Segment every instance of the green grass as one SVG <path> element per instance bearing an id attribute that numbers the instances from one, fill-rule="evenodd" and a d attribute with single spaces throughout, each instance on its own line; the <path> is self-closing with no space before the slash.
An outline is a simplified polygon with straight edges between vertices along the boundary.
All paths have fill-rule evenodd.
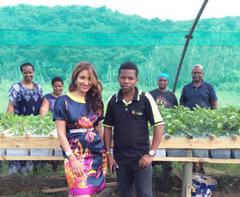
<path id="1" fill-rule="evenodd" d="M 46 166 L 42 167 L 40 167 L 31 171 L 31 172 L 25 175 L 18 173 L 13 176 L 15 176 L 19 177 L 24 176 L 30 176 L 28 177 L 34 176 L 49 177 L 54 175 L 63 176 L 64 176 L 64 174 L 63 161 L 60 161 L 60 163 L 58 165 L 57 171 L 53 173 L 52 166 L 47 160 L 46 162 Z M 7 176 L 8 174 L 8 161 L 2 161 L 2 166 L 0 168 L 0 175 L 3 176 Z"/>

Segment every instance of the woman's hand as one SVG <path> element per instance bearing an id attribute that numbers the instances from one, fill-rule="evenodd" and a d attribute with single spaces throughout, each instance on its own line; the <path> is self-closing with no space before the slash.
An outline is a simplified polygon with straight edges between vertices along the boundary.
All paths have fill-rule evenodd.
<path id="1" fill-rule="evenodd" d="M 74 155 L 71 155 L 69 158 L 73 172 L 74 173 L 78 175 L 78 176 L 82 176 L 84 175 L 82 167 L 80 163 L 76 158 Z"/>
<path id="2" fill-rule="evenodd" d="M 60 120 L 56 120 L 56 127 L 58 135 L 59 140 L 62 147 L 65 152 L 68 150 L 71 150 L 71 148 L 68 140 L 66 136 L 66 121 Z M 73 173 L 77 174 L 79 176 L 84 176 L 83 169 L 80 163 L 76 158 L 74 154 L 71 154 L 68 158 L 70 162 L 72 169 Z"/>
<path id="3" fill-rule="evenodd" d="M 107 158 L 109 170 L 112 174 L 117 167 L 118 169 L 118 166 L 116 162 L 110 153 L 107 153 Z"/>

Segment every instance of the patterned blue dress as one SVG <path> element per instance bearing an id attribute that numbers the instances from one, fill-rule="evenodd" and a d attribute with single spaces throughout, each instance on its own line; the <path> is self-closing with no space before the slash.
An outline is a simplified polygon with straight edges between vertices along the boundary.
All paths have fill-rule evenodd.
<path id="1" fill-rule="evenodd" d="M 101 139 L 98 131 L 94 128 L 102 118 L 102 115 L 96 114 L 92 112 L 88 113 L 87 107 L 86 103 L 76 100 L 71 94 L 67 94 L 59 97 L 56 101 L 54 110 L 53 119 L 56 120 L 62 120 L 66 121 L 66 133 L 68 141 L 73 152 L 76 158 L 79 162 L 83 170 L 83 176 L 80 176 L 74 173 L 71 166 L 71 163 L 64 154 L 65 158 L 64 163 L 65 174 L 69 187 L 69 191 L 71 195 L 91 195 L 95 194 L 105 188 L 105 177 L 107 164 L 106 159 L 106 152 L 104 148 L 103 143 Z"/>
<path id="2" fill-rule="evenodd" d="M 42 90 L 41 86 L 35 83 L 34 82 L 34 87 L 33 89 L 29 89 L 23 86 L 21 82 L 20 82 L 13 84 L 9 90 L 9 102 L 10 100 L 13 105 L 14 109 L 14 114 L 19 115 L 25 116 L 30 115 L 39 115 L 39 112 L 42 100 Z M 9 175 L 17 173 L 17 172 L 26 173 L 31 171 L 33 167 L 33 162 L 31 161 L 10 161 L 9 164 Z M 34 162 L 35 167 L 36 166 L 38 165 L 42 162 Z"/>
<path id="3" fill-rule="evenodd" d="M 9 99 L 12 103 L 14 107 L 14 113 L 18 115 L 24 115 L 22 116 L 31 115 L 39 115 L 39 111 L 41 106 L 42 98 L 42 90 L 41 86 L 35 83 L 34 82 L 34 87 L 33 89 L 29 89 L 23 86 L 22 83 L 19 82 L 12 85 L 9 91 Z"/>

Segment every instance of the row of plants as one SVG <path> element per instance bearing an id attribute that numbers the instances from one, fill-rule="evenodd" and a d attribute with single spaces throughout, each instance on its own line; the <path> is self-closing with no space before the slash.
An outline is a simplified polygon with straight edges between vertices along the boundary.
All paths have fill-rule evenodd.
<path id="1" fill-rule="evenodd" d="M 9 135 L 21 136 L 25 134 L 37 135 L 38 136 L 47 135 L 51 133 L 55 128 L 55 125 L 50 114 L 47 115 L 43 117 L 39 116 L 18 116 L 11 113 L 0 114 L 0 133 L 6 133 Z"/>
<path id="2" fill-rule="evenodd" d="M 219 136 L 227 136 L 235 134 L 240 135 L 240 110 L 235 107 L 230 107 L 220 108 L 216 110 L 197 108 L 190 110 L 182 106 L 174 108 L 160 108 L 160 111 L 163 117 L 165 124 L 165 129 L 166 133 L 173 135 L 185 135 L 186 133 L 190 133 L 195 136 L 203 137 L 210 133 Z M 13 135 L 23 135 L 27 133 L 33 135 L 47 135 L 53 131 L 55 127 L 55 125 L 50 114 L 44 117 L 38 116 L 17 116 L 7 113 L 9 114 L 0 114 L 0 133 L 6 132 Z"/>
<path id="3" fill-rule="evenodd" d="M 203 137 L 210 133 L 219 136 L 227 136 L 235 134 L 238 135 L 240 134 L 240 111 L 238 108 L 229 106 L 230 107 L 220 108 L 216 110 L 206 109 L 198 107 L 193 110 L 189 110 L 188 108 L 181 106 L 172 109 L 166 108 L 160 108 L 160 111 L 164 119 L 165 123 L 165 129 L 166 133 L 173 135 L 184 135 L 187 133 L 194 135 L 192 136 Z"/>

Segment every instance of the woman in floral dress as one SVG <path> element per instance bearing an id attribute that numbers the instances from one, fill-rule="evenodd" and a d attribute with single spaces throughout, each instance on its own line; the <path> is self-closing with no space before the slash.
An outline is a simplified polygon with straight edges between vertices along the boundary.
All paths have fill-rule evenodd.
<path id="1" fill-rule="evenodd" d="M 40 85 L 34 82 L 33 83 L 34 71 L 34 66 L 30 63 L 25 63 L 21 65 L 20 66 L 20 70 L 23 76 L 23 80 L 12 85 L 9 91 L 9 102 L 7 108 L 7 112 L 9 113 L 13 113 L 16 115 L 26 116 L 29 115 L 39 115 L 39 112 L 42 100 L 42 89 Z M 41 162 L 35 161 L 36 162 L 30 161 L 10 161 L 9 164 L 8 174 L 11 175 L 15 174 L 19 172 L 24 174 L 29 172 L 32 170 L 33 166 L 38 167 Z"/>
<path id="2" fill-rule="evenodd" d="M 56 122 L 56 124 L 59 140 L 65 157 L 64 164 L 65 173 L 69 189 L 69 196 L 72 197 L 84 196 L 85 197 L 93 195 L 105 188 L 106 158 L 106 152 L 103 145 L 102 134 L 101 121 L 103 117 L 103 105 L 101 97 L 101 84 L 91 64 L 87 62 L 82 62 L 77 65 L 72 74 L 71 83 L 69 87 L 69 93 L 60 97 L 56 100 L 53 117 Z"/>

